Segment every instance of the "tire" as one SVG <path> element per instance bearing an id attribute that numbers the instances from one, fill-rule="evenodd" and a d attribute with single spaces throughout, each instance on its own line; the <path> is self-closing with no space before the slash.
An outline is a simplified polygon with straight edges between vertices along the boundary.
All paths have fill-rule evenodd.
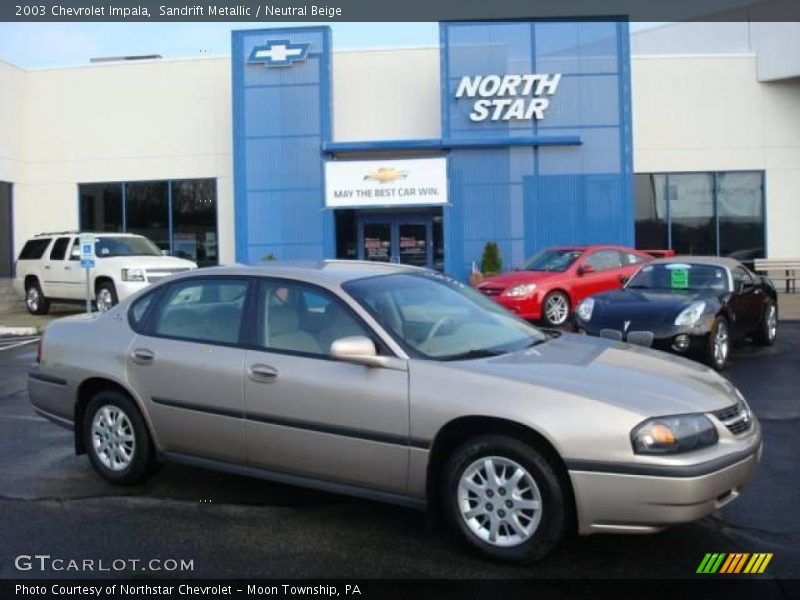
<path id="1" fill-rule="evenodd" d="M 569 319 L 571 312 L 571 305 L 568 297 L 564 292 L 558 291 L 547 293 L 542 305 L 542 319 L 548 325 L 554 327 L 564 325 Z"/>
<path id="2" fill-rule="evenodd" d="M 765 310 L 764 315 L 753 337 L 753 341 L 758 345 L 763 346 L 770 346 L 774 344 L 778 331 L 778 310 L 776 304 L 770 299 L 765 305 Z"/>
<path id="3" fill-rule="evenodd" d="M 712 329 L 707 338 L 705 353 L 705 361 L 709 366 L 718 371 L 722 371 L 726 366 L 730 352 L 731 344 L 730 330 L 728 322 L 725 317 L 720 315 L 716 317 Z"/>
<path id="4" fill-rule="evenodd" d="M 84 445 L 92 465 L 102 477 L 116 484 L 129 485 L 142 481 L 154 471 L 157 465 L 154 448 L 145 422 L 133 400 L 125 394 L 112 390 L 106 390 L 96 394 L 89 403 L 84 414 L 83 423 Z M 108 450 L 103 452 L 104 435 L 109 442 Z M 116 438 L 121 433 L 125 438 Z"/>
<path id="5" fill-rule="evenodd" d="M 474 438 L 461 445 L 451 456 L 445 466 L 441 493 L 443 513 L 451 531 L 470 547 L 488 557 L 509 562 L 528 563 L 542 558 L 555 547 L 565 534 L 567 526 L 567 495 L 554 468 L 543 455 L 530 445 L 516 439 L 501 435 L 487 435 Z M 486 461 L 490 461 L 497 478 L 487 489 Z M 518 484 L 508 483 L 522 470 L 522 474 Z M 529 507 L 513 506 L 521 501 L 531 503 Z M 517 529 L 511 525 L 511 515 L 516 515 Z M 496 531 L 492 540 L 493 523 Z M 526 534 L 520 535 L 520 529 Z"/>
<path id="6" fill-rule="evenodd" d="M 28 313 L 36 315 L 47 315 L 50 309 L 50 303 L 43 293 L 37 279 L 26 286 L 25 295 L 25 302 Z"/>
<path id="7" fill-rule="evenodd" d="M 99 312 L 106 312 L 118 303 L 118 299 L 114 284 L 108 281 L 106 281 L 99 284 L 96 289 L 95 298 L 95 303 L 96 307 Z"/>

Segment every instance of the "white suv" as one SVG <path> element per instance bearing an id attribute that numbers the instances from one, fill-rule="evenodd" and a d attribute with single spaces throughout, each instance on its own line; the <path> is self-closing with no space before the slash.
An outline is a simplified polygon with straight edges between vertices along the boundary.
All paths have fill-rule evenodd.
<path id="1" fill-rule="evenodd" d="M 139 235 L 120 233 L 97 233 L 95 247 L 95 268 L 90 269 L 90 287 L 97 309 L 103 313 L 123 299 L 163 277 L 197 268 L 195 262 L 163 255 L 158 246 L 148 239 Z M 23 248 L 16 264 L 15 287 L 20 294 L 24 294 L 27 309 L 30 313 L 40 315 L 47 314 L 51 302 L 86 302 L 86 272 L 80 265 L 79 232 L 60 232 L 38 235 L 28 241 Z"/>

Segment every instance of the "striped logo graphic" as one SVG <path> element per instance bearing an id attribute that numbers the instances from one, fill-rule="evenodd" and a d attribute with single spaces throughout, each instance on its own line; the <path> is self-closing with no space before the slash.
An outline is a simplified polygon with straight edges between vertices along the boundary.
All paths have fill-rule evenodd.
<path id="1" fill-rule="evenodd" d="M 706 553 L 703 559 L 697 569 L 696 573 L 703 574 L 737 574 L 741 573 L 750 574 L 762 574 L 773 557 L 773 553 Z"/>

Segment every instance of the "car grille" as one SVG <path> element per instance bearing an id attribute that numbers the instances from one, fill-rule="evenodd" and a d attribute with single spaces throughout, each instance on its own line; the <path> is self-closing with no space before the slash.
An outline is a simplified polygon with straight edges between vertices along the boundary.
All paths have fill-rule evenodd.
<path id="1" fill-rule="evenodd" d="M 479 290 L 482 293 L 487 296 L 496 296 L 501 294 L 503 290 L 500 288 L 481 287 Z"/>
<path id="2" fill-rule="evenodd" d="M 166 277 L 179 273 L 185 272 L 189 270 L 189 268 L 161 268 L 159 269 L 147 270 L 147 281 L 151 283 L 158 281 Z"/>
<path id="3" fill-rule="evenodd" d="M 730 407 L 713 412 L 714 416 L 722 422 L 731 433 L 738 435 L 748 431 L 752 426 L 752 420 L 749 409 L 743 402 L 740 402 Z"/>
<path id="4" fill-rule="evenodd" d="M 653 332 L 645 331 L 632 331 L 627 334 L 627 342 L 641 346 L 647 347 L 651 347 L 653 342 L 654 336 Z"/>

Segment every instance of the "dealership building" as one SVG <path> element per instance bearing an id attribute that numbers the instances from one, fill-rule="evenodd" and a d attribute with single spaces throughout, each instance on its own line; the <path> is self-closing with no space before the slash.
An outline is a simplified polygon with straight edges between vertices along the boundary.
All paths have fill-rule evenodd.
<path id="1" fill-rule="evenodd" d="M 499 245 L 504 266 L 512 267 L 537 250 L 551 245 L 609 243 L 740 257 L 800 257 L 800 29 L 797 23 L 693 23 L 669 25 L 630 35 L 627 22 L 534 20 L 526 22 L 442 22 L 438 46 L 339 51 L 329 27 L 302 27 L 234 31 L 230 58 L 107 60 L 76 67 L 28 70 L 0 61 L 0 276 L 9 277 L 21 245 L 34 233 L 79 229 L 141 232 L 167 251 L 208 264 L 285 259 L 358 258 L 430 266 L 464 279 L 489 240 Z"/>

